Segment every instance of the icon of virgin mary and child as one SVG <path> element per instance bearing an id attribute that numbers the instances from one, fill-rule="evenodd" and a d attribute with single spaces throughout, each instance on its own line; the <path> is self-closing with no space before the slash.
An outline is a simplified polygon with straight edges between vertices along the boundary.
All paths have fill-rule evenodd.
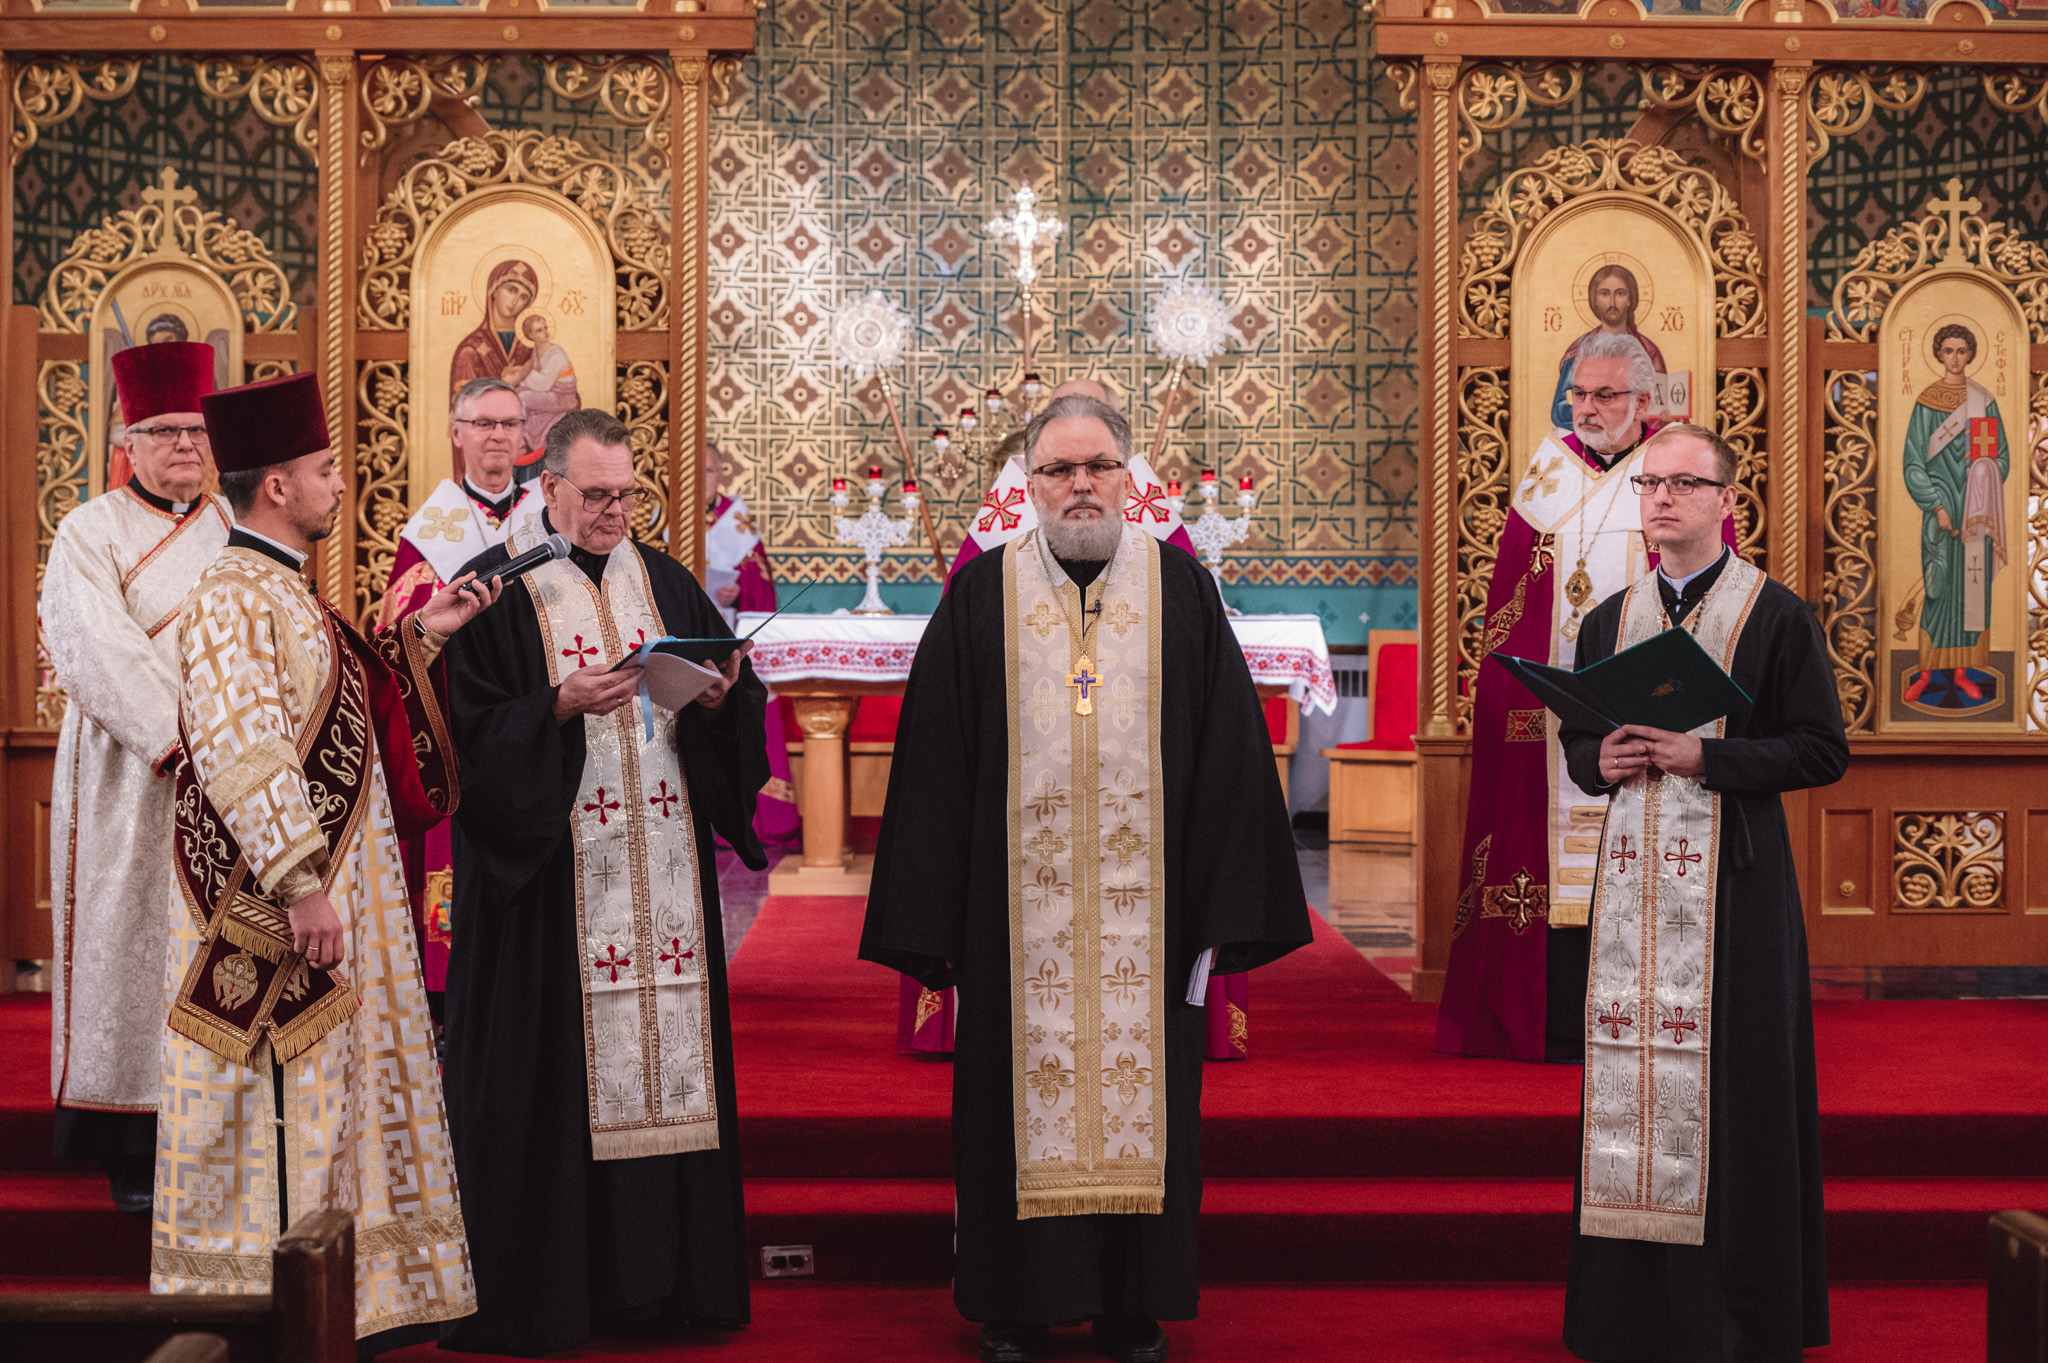
<path id="1" fill-rule="evenodd" d="M 450 365 L 451 394 L 476 377 L 495 377 L 514 387 L 520 399 L 525 422 L 524 441 L 530 456 L 522 460 L 521 477 L 528 476 L 528 461 L 534 470 L 548 430 L 564 414 L 581 406 L 574 368 L 564 348 L 553 339 L 550 317 L 532 306 L 540 288 L 538 272 L 526 262 L 513 257 L 497 264 L 486 277 L 485 319 L 457 345 Z"/>

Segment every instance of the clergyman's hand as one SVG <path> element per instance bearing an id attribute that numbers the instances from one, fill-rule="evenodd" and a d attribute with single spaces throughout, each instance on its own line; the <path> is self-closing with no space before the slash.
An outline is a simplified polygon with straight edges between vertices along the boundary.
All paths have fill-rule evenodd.
<path id="1" fill-rule="evenodd" d="M 477 582 L 475 573 L 467 573 L 444 587 L 419 608 L 418 615 L 427 627 L 444 636 L 452 636 L 477 615 L 497 601 L 503 590 L 503 581 L 495 575 Z"/>
<path id="2" fill-rule="evenodd" d="M 733 605 L 739 598 L 739 586 L 736 582 L 726 584 L 717 588 L 713 595 L 718 604 L 728 606 Z"/>
<path id="3" fill-rule="evenodd" d="M 1627 726 L 1610 731 L 1602 740 L 1599 756 L 1599 775 L 1602 781 L 1610 785 L 1621 785 L 1643 774 L 1648 768 L 1647 744 L 1632 735 Z"/>
<path id="4" fill-rule="evenodd" d="M 309 966 L 315 969 L 334 969 L 345 962 L 347 954 L 347 938 L 325 892 L 317 891 L 302 898 L 288 908 L 288 919 L 292 930 L 294 950 L 304 956 Z"/>
<path id="5" fill-rule="evenodd" d="M 636 664 L 611 672 L 599 667 L 587 667 L 570 674 L 561 682 L 553 711 L 559 723 L 579 715 L 607 716 L 635 695 L 643 673 L 643 668 Z"/>
<path id="6" fill-rule="evenodd" d="M 732 686 L 736 685 L 744 659 L 752 650 L 752 640 L 743 641 L 729 656 L 720 671 L 720 679 L 710 684 L 696 699 L 697 704 L 711 710 L 719 709 Z"/>
<path id="7" fill-rule="evenodd" d="M 1648 764 L 1666 774 L 1689 778 L 1697 777 L 1704 770 L 1704 752 L 1701 740 L 1696 736 L 1668 731 L 1648 726 L 1626 725 L 1616 732 L 1628 735 L 1629 739 L 1643 747 Z"/>

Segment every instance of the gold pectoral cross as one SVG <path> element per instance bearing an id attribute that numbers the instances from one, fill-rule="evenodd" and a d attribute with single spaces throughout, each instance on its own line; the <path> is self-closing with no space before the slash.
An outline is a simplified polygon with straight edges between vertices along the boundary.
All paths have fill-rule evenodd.
<path id="1" fill-rule="evenodd" d="M 1066 677 L 1066 684 L 1076 691 L 1074 714 L 1087 717 L 1093 713 L 1094 705 L 1091 693 L 1092 688 L 1100 684 L 1103 678 L 1093 672 L 1091 660 L 1084 654 L 1077 661 L 1074 671 Z"/>

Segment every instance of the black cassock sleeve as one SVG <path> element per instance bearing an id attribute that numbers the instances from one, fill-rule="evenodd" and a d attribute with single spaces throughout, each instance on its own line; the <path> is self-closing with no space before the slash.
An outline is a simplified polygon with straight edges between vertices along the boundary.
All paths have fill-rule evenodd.
<path id="1" fill-rule="evenodd" d="M 1605 733 L 1573 727 L 1568 721 L 1561 721 L 1560 742 L 1566 759 L 1567 771 L 1574 783 L 1588 795 L 1609 796 L 1617 786 L 1603 781 L 1599 774 L 1599 751 Z M 1575 646 L 1574 671 L 1581 671 L 1612 654 L 1618 632 L 1620 607 L 1625 591 L 1599 604 L 1585 619 Z"/>
<path id="2" fill-rule="evenodd" d="M 766 690 L 748 662 L 742 665 L 739 680 L 716 712 L 692 703 L 678 714 L 677 747 L 695 811 L 736 851 L 746 865 L 759 871 L 767 862 L 753 827 L 758 792 L 770 777 L 765 735 Z M 680 638 L 733 637 L 724 620 L 689 570 L 656 549 L 641 544 L 658 610 L 670 635 Z"/>
<path id="3" fill-rule="evenodd" d="M 1699 780 L 1706 789 L 1737 794 L 1770 794 L 1831 784 L 1844 774 L 1849 756 L 1834 680 L 1819 627 L 1803 601 L 1775 582 L 1766 582 L 1737 646 L 1731 674 L 1757 700 L 1749 715 L 1730 720 L 1730 737 L 1702 740 L 1704 767 Z M 1565 725 L 1559 734 L 1572 780 L 1589 794 L 1609 794 L 1615 787 L 1602 781 L 1597 768 L 1602 734 Z M 1617 593 L 1587 617 L 1576 649 L 1575 670 L 1581 670 L 1614 653 L 1622 595 Z"/>
<path id="4" fill-rule="evenodd" d="M 942 597 L 919 642 L 903 698 L 859 955 L 939 989 L 952 986 L 963 951 L 975 823 L 982 679 L 977 676 L 969 627 L 978 604 L 1001 614 L 1001 553 L 984 554 L 993 564 L 962 569 Z"/>
<path id="5" fill-rule="evenodd" d="M 538 622 L 524 579 L 508 584 L 498 603 L 459 632 L 447 646 L 453 739 L 461 760 L 464 800 L 456 816 L 499 896 L 516 896 L 542 871 L 566 837 L 585 758 L 585 725 L 559 723 L 552 712 L 559 688 L 547 679 Z M 751 826 L 755 796 L 768 777 L 764 735 L 765 691 L 749 664 L 715 716 L 692 704 L 677 718 L 677 746 L 694 806 L 752 868 L 766 863 Z M 665 627 L 682 638 L 730 634 L 685 568 L 641 545 Z M 463 571 L 487 572 L 509 557 L 501 545 L 465 565 Z"/>
<path id="6" fill-rule="evenodd" d="M 1752 689 L 1757 703 L 1742 732 L 1722 739 L 1703 739 L 1704 765 L 1699 781 L 1706 789 L 1737 793 L 1773 793 L 1830 785 L 1845 774 L 1849 756 L 1839 698 L 1819 625 L 1804 602 L 1770 584 L 1755 608 L 1765 616 L 1756 663 L 1762 684 Z"/>
<path id="7" fill-rule="evenodd" d="M 519 896 L 553 857 L 570 826 L 570 812 L 586 756 L 582 724 L 559 724 L 552 713 L 558 689 L 548 681 L 537 618 L 524 579 L 507 584 L 498 602 L 469 623 L 447 644 L 452 736 L 460 760 L 464 799 L 455 816 L 498 898 Z M 486 572 L 507 560 L 507 551 L 499 545 L 468 563 L 462 571 Z"/>
<path id="8" fill-rule="evenodd" d="M 1311 941 L 1312 929 L 1284 793 L 1280 785 L 1262 705 L 1213 578 L 1197 561 L 1174 546 L 1161 546 L 1162 594 L 1183 606 L 1168 613 L 1187 619 L 1186 639 L 1196 656 L 1157 660 L 1168 669 L 1184 667 L 1205 681 L 1191 690 L 1190 775 L 1182 818 L 1179 896 L 1183 920 L 1181 979 L 1202 949 L 1217 947 L 1211 973 L 1230 974 L 1264 965 Z"/>

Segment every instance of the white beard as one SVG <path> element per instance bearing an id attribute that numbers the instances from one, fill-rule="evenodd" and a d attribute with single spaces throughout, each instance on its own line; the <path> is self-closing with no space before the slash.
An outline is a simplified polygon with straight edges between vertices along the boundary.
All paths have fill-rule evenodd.
<path id="1" fill-rule="evenodd" d="M 1106 561 L 1114 554 L 1122 534 L 1122 517 L 1106 513 L 1093 520 L 1080 520 L 1061 518 L 1045 518 L 1040 523 L 1048 546 L 1057 558 L 1076 561 Z"/>

